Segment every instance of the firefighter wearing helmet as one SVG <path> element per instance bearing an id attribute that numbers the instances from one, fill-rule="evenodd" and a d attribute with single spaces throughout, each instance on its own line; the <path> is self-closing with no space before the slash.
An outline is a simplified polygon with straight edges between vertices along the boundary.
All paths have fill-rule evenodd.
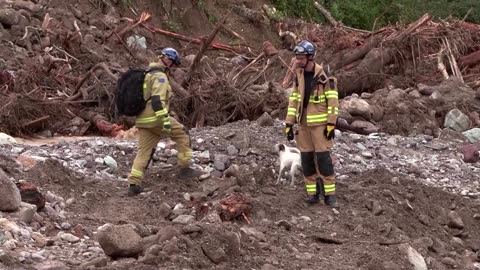
<path id="1" fill-rule="evenodd" d="M 334 168 L 330 153 L 335 135 L 335 126 L 338 114 L 338 96 L 336 79 L 324 70 L 322 66 L 314 62 L 316 50 L 311 42 L 303 40 L 293 49 L 296 58 L 295 83 L 289 99 L 288 111 L 286 119 L 286 134 L 289 141 L 294 139 L 296 133 L 296 140 L 301 153 L 301 157 L 307 196 L 306 203 L 311 204 L 317 204 L 320 200 L 320 196 L 323 196 L 325 204 L 332 207 L 336 206 L 336 192 Z M 297 131 L 294 133 L 294 124 L 297 124 Z"/>
<path id="2" fill-rule="evenodd" d="M 128 179 L 129 186 L 128 191 L 128 196 L 134 196 L 143 192 L 142 181 L 144 173 L 150 162 L 159 141 L 163 138 L 170 137 L 176 144 L 178 152 L 178 162 L 180 166 L 179 177 L 186 179 L 200 176 L 201 173 L 189 167 L 192 157 L 192 151 L 190 147 L 190 138 L 188 134 L 188 130 L 174 118 L 169 115 L 169 100 L 171 96 L 171 87 L 169 82 L 168 73 L 171 67 L 180 65 L 180 57 L 177 51 L 172 48 L 164 48 L 155 61 L 149 64 L 147 73 L 145 76 L 143 87 L 144 100 L 148 100 L 145 108 L 136 118 L 135 125 L 138 129 L 138 151 L 133 163 Z"/>

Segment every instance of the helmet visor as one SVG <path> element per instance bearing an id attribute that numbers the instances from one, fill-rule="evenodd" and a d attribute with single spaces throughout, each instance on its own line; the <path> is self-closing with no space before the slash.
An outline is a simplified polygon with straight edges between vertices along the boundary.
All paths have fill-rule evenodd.
<path id="1" fill-rule="evenodd" d="M 294 47 L 294 53 L 297 54 L 306 54 L 306 49 L 304 47 L 300 46 L 298 46 L 298 45 Z"/>

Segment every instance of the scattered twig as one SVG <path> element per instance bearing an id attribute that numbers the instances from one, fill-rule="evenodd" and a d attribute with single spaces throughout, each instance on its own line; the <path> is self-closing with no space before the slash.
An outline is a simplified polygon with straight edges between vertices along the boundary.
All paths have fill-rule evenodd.
<path id="1" fill-rule="evenodd" d="M 131 50 L 121 37 L 115 32 L 113 32 L 113 33 L 123 45 L 127 50 L 132 57 L 136 58 L 136 56 Z"/>
<path id="2" fill-rule="evenodd" d="M 22 38 L 19 39 L 21 40 L 25 40 L 23 39 L 27 38 L 28 34 L 29 34 L 28 29 L 36 30 L 38 31 L 42 30 L 42 29 L 30 26 L 26 26 L 25 29 L 25 33 Z"/>
<path id="3" fill-rule="evenodd" d="M 461 21 L 462 22 L 464 22 L 473 10 L 473 8 L 470 8 Z"/>
<path id="4" fill-rule="evenodd" d="M 264 57 L 265 56 L 271 56 L 277 54 L 277 51 L 269 41 L 265 41 L 263 44 L 262 49 L 262 53 L 261 53 L 251 62 L 247 65 L 241 70 L 233 77 L 233 81 L 237 81 L 235 80 L 246 70 L 254 64 L 260 59 Z"/>
<path id="5" fill-rule="evenodd" d="M 62 52 L 67 56 L 77 61 L 79 61 L 78 59 L 66 52 L 66 51 L 59 48 L 55 45 L 52 45 L 53 47 L 61 52 Z"/>
<path id="6" fill-rule="evenodd" d="M 45 121 L 49 119 L 50 117 L 51 116 L 47 115 L 26 123 L 22 125 L 22 128 L 26 128 L 37 124 Z"/>
<path id="7" fill-rule="evenodd" d="M 99 63 L 92 68 L 90 70 L 80 81 L 76 86 L 72 95 L 75 95 L 79 91 L 81 87 L 92 74 L 98 69 L 103 69 L 105 72 L 112 80 L 117 81 L 118 79 L 118 77 L 112 73 L 106 64 L 107 63 L 102 62 L 100 63 Z M 71 100 L 70 98 L 67 100 Z"/>

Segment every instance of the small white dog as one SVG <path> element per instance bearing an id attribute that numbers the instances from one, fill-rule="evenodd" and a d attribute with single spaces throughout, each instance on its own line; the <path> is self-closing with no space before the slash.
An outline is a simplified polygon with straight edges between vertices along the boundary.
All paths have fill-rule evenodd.
<path id="1" fill-rule="evenodd" d="M 275 149 L 279 155 L 280 166 L 279 175 L 275 184 L 277 185 L 280 182 L 283 170 L 286 168 L 290 168 L 291 183 L 290 186 L 294 186 L 295 178 L 295 173 L 297 172 L 301 173 L 302 171 L 301 158 L 299 149 L 292 147 L 287 146 L 283 144 L 276 144 Z"/>

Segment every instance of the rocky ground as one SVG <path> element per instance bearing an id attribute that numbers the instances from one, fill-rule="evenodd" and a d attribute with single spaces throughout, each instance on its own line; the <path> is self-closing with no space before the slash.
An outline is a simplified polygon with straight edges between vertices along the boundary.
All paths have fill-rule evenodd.
<path id="1" fill-rule="evenodd" d="M 334 155 L 338 183 L 339 208 L 331 209 L 321 205 L 308 208 L 303 202 L 304 188 L 300 180 L 290 189 L 287 181 L 277 186 L 273 185 L 278 171 L 277 156 L 273 149 L 273 144 L 284 142 L 282 123 L 266 116 L 257 122 L 241 121 L 218 127 L 191 130 L 196 166 L 206 171 L 201 180 L 183 181 L 176 179 L 176 150 L 170 141 L 160 143 L 145 179 L 146 193 L 134 198 L 126 197 L 126 179 L 136 151 L 136 140 L 119 140 L 97 137 L 40 146 L 21 144 L 5 144 L 0 147 L 2 189 L 0 199 L 0 263 L 4 269 L 316 269 L 479 269 L 480 229 L 480 163 L 464 163 L 459 151 L 466 141 L 456 132 L 443 129 L 439 138 L 423 135 L 406 137 L 377 134 L 366 136 L 350 133 L 337 133 Z"/>

